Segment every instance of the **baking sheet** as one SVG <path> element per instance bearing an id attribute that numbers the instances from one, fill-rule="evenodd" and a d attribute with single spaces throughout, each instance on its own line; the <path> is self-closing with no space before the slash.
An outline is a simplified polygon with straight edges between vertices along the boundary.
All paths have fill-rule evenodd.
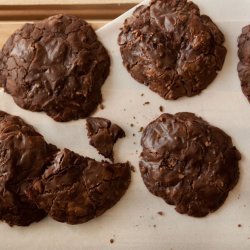
<path id="1" fill-rule="evenodd" d="M 132 174 L 132 182 L 127 192 L 118 204 L 101 216 L 84 224 L 73 226 L 57 222 L 49 218 L 28 227 L 10 227 L 4 223 L 0 223 L 0 249 L 161 249 L 250 249 L 250 168 L 250 105 L 242 93 L 236 70 L 238 60 L 237 55 L 237 38 L 241 31 L 241 27 L 250 23 L 250 0 L 195 0 L 202 12 L 210 16 L 222 30 L 226 39 L 225 45 L 228 50 L 225 63 L 222 70 L 214 82 L 198 96 L 171 101 L 164 100 L 144 86 L 133 80 L 122 65 L 117 39 L 119 29 L 125 17 L 131 15 L 130 11 L 99 30 L 98 35 L 108 50 L 112 58 L 111 74 L 102 88 L 105 109 L 96 111 L 95 116 L 106 117 L 124 128 L 127 135 L 125 139 L 119 140 L 115 146 L 115 161 L 130 161 L 135 166 L 136 172 Z M 242 159 L 240 163 L 240 180 L 220 209 L 204 218 L 194 218 L 179 214 L 175 211 L 173 206 L 168 205 L 161 199 L 154 196 L 148 192 L 141 179 L 138 166 L 140 148 L 140 129 L 161 114 L 158 106 L 163 106 L 165 112 L 173 113 L 184 111 L 194 112 L 201 116 L 212 124 L 219 127 L 232 136 L 234 143 L 242 154 Z M 67 123 L 57 123 L 43 113 L 36 113 L 23 110 L 16 106 L 10 96 L 0 91 L 0 109 L 15 115 L 19 115 L 44 135 L 47 141 L 56 145 L 61 148 L 66 147 L 76 152 L 99 160 L 102 159 L 88 143 L 85 126 L 85 120 L 80 120 Z M 157 211 L 163 211 L 164 215 L 160 216 Z M 110 243 L 110 238 L 114 239 L 114 244 Z M 142 105 L 148 101 L 149 105 Z"/>

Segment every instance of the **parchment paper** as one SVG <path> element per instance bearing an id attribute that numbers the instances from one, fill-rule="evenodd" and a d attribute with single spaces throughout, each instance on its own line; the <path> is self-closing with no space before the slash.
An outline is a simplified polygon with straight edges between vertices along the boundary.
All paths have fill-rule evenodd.
<path id="1" fill-rule="evenodd" d="M 109 51 L 112 58 L 111 74 L 102 88 L 105 110 L 99 109 L 93 116 L 106 117 L 124 128 L 127 135 L 125 139 L 119 140 L 115 147 L 115 161 L 130 161 L 135 167 L 136 171 L 132 177 L 132 182 L 127 192 L 118 204 L 101 216 L 84 224 L 72 226 L 54 221 L 48 217 L 39 223 L 35 223 L 28 227 L 10 227 L 4 223 L 0 223 L 0 249 L 137 249 L 188 249 L 192 250 L 201 249 L 250 249 L 250 112 L 250 105 L 242 92 L 236 69 L 238 60 L 237 55 L 237 39 L 242 27 L 250 22 L 250 0 L 195 0 L 203 13 L 208 15 L 214 20 L 224 33 L 228 51 L 223 69 L 212 84 L 198 96 L 190 98 L 182 98 L 175 101 L 166 101 L 142 85 L 133 80 L 122 65 L 117 39 L 119 28 L 126 17 L 131 15 L 131 10 L 96 32 L 100 39 Z M 168 205 L 161 199 L 154 196 L 148 192 L 141 179 L 138 166 L 139 156 L 141 150 L 139 129 L 160 115 L 159 106 L 163 106 L 165 112 L 173 113 L 184 111 L 194 112 L 202 117 L 212 124 L 219 127 L 232 136 L 234 143 L 242 154 L 242 159 L 240 163 L 240 178 L 239 182 L 220 209 L 204 218 L 194 218 L 179 214 L 175 211 L 173 206 Z M 43 113 L 36 113 L 23 110 L 17 107 L 10 96 L 0 91 L 0 109 L 15 115 L 19 115 L 43 134 L 48 142 L 53 143 L 61 148 L 66 147 L 80 154 L 98 159 L 102 159 L 95 150 L 88 143 L 85 126 L 85 119 L 67 123 L 57 123 Z M 160 216 L 157 211 L 163 211 L 164 215 Z M 110 243 L 110 238 L 114 239 L 114 244 Z M 148 101 L 149 105 L 142 105 Z"/>

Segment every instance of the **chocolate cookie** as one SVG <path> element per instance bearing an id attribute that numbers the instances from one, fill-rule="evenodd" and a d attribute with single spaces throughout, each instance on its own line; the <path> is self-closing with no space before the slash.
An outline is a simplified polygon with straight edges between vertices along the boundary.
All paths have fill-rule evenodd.
<path id="1" fill-rule="evenodd" d="M 10 225 L 26 226 L 33 222 L 41 220 L 46 214 L 44 210 L 38 209 L 36 205 L 28 199 L 24 193 L 24 190 L 30 181 L 41 174 L 45 165 L 50 159 L 55 149 L 52 145 L 48 145 L 40 134 L 35 131 L 33 127 L 23 122 L 21 118 L 7 114 L 1 111 L 0 112 L 0 219 L 5 221 Z"/>
<path id="2" fill-rule="evenodd" d="M 184 0 L 152 0 L 149 6 L 141 5 L 134 11 L 133 16 L 126 19 L 119 35 L 118 41 L 124 65 L 132 76 L 137 81 L 146 85 L 153 91 L 157 93 L 165 99 L 176 99 L 183 96 L 192 96 L 198 94 L 212 82 L 223 65 L 226 53 L 226 48 L 222 45 L 224 42 L 224 36 L 218 28 L 207 15 L 201 15 L 198 7 L 193 2 Z"/>
<path id="3" fill-rule="evenodd" d="M 86 119 L 86 124 L 88 132 L 88 136 L 90 139 L 90 145 L 94 146 L 98 151 L 102 155 L 107 158 L 113 159 L 113 147 L 116 142 L 119 138 L 121 138 L 125 137 L 125 132 L 118 125 L 114 124 L 112 124 L 109 120 L 102 118 L 92 117 L 90 117 Z"/>
<path id="4" fill-rule="evenodd" d="M 240 61 L 238 64 L 238 73 L 241 83 L 242 90 L 244 94 L 247 98 L 250 103 L 250 25 L 247 26 L 245 26 L 242 30 L 242 34 L 239 36 L 238 41 L 238 54 Z"/>
<path id="5" fill-rule="evenodd" d="M 204 216 L 220 207 L 225 200 L 229 192 L 237 183 L 239 176 L 238 162 L 241 157 L 239 153 L 232 143 L 231 137 L 220 129 L 211 125 L 202 119 L 191 113 L 178 113 L 174 115 L 164 114 L 149 124 L 145 129 L 142 136 L 141 143 L 143 150 L 141 155 L 140 168 L 141 174 L 145 184 L 150 192 L 164 199 L 168 204 L 176 206 L 176 210 L 180 213 L 198 217 Z"/>
<path id="6" fill-rule="evenodd" d="M 61 15 L 57 15 L 33 24 L 26 24 L 12 35 L 3 46 L 1 54 L 1 63 L 0 68 L 4 90 L 12 96 L 17 105 L 25 109 L 33 111 L 44 111 L 55 120 L 63 122 L 86 117 L 93 111 L 101 101 L 101 87 L 109 73 L 110 60 L 106 50 L 98 40 L 96 34 L 89 24 L 83 20 L 77 17 Z"/>
<path id="7" fill-rule="evenodd" d="M 26 194 L 36 203 L 39 208 L 43 209 L 52 217 L 56 220 L 62 222 L 66 222 L 70 224 L 76 224 L 85 222 L 95 217 L 100 215 L 115 204 L 125 192 L 130 182 L 130 166 L 128 163 L 120 164 L 111 164 L 107 162 L 98 162 L 92 159 L 83 157 L 71 151 L 64 149 L 65 150 L 59 151 L 52 163 L 48 167 L 41 177 L 34 181 L 31 187 L 26 190 Z"/>

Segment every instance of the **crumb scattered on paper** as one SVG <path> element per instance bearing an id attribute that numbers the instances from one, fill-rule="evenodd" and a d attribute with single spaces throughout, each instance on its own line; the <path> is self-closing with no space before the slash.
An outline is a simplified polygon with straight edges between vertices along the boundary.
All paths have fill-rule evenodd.
<path id="1" fill-rule="evenodd" d="M 132 165 L 131 164 L 130 168 L 132 172 L 136 172 L 135 169 L 136 168 Z"/>

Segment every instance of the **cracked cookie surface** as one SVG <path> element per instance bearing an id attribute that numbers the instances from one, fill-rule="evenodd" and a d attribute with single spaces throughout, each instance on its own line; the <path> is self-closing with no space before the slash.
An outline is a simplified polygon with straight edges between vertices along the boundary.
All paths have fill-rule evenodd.
<path id="1" fill-rule="evenodd" d="M 149 124 L 145 129 L 142 136 L 141 143 L 143 150 L 141 154 L 140 169 L 143 180 L 150 192 L 162 198 L 169 204 L 174 205 L 177 212 L 197 217 L 202 217 L 219 208 L 223 203 L 228 195 L 228 193 L 237 183 L 239 176 L 239 171 L 238 162 L 241 157 L 239 153 L 232 143 L 231 137 L 220 129 L 211 125 L 202 119 L 191 113 L 178 113 L 174 115 L 168 114 L 164 114 Z"/>
<path id="2" fill-rule="evenodd" d="M 110 61 L 109 56 L 106 50 L 98 40 L 96 34 L 89 24 L 83 20 L 77 17 L 62 15 L 57 15 L 33 24 L 28 23 L 14 33 L 10 37 L 4 45 L 1 52 L 1 60 L 0 67 L 2 83 L 5 91 L 12 96 L 17 105 L 25 109 L 33 111 L 44 111 L 55 120 L 62 122 L 86 117 L 95 110 L 97 106 L 101 101 L 101 87 L 109 73 Z"/>
<path id="3" fill-rule="evenodd" d="M 5 221 L 10 225 L 26 226 L 33 222 L 37 222 L 46 216 L 46 213 L 42 210 L 37 208 L 35 204 L 28 199 L 24 193 L 24 189 L 29 183 L 33 179 L 42 173 L 46 164 L 50 159 L 55 150 L 55 147 L 46 143 L 42 135 L 36 132 L 32 126 L 28 125 L 20 118 L 0 111 L 0 219 Z"/>
<path id="4" fill-rule="evenodd" d="M 238 39 L 238 56 L 240 60 L 240 61 L 237 68 L 239 77 L 241 82 L 241 87 L 244 94 L 247 98 L 250 103 L 250 25 L 246 25 L 248 26 L 243 27 L 242 32 Z"/>
<path id="5" fill-rule="evenodd" d="M 212 82 L 223 65 L 226 53 L 226 49 L 223 45 L 224 41 L 224 36 L 218 28 L 207 15 L 200 15 L 199 9 L 195 4 L 190 1 L 182 0 L 152 0 L 149 6 L 141 5 L 134 11 L 133 16 L 126 19 L 119 35 L 118 40 L 124 65 L 133 78 L 149 87 L 153 91 L 157 93 L 165 99 L 176 99 L 183 96 L 192 96 L 198 94 Z"/>
<path id="6" fill-rule="evenodd" d="M 88 132 L 88 136 L 90 139 L 90 144 L 98 150 L 98 152 L 106 158 L 111 158 L 109 159 L 113 160 L 113 149 L 114 145 L 119 138 L 121 138 L 125 137 L 125 133 L 122 128 L 108 120 L 104 118 L 96 117 L 88 117 L 86 120 L 86 124 Z"/>
<path id="7" fill-rule="evenodd" d="M 85 222 L 101 214 L 118 202 L 127 189 L 130 182 L 130 163 L 124 163 L 111 164 L 107 162 L 98 162 L 92 159 L 81 156 L 67 149 L 65 149 L 58 152 L 53 161 L 47 168 L 41 177 L 33 181 L 32 185 L 26 189 L 26 195 L 35 202 L 39 208 L 43 209 L 54 219 L 61 222 L 66 222 L 70 224 L 76 224 Z"/>

